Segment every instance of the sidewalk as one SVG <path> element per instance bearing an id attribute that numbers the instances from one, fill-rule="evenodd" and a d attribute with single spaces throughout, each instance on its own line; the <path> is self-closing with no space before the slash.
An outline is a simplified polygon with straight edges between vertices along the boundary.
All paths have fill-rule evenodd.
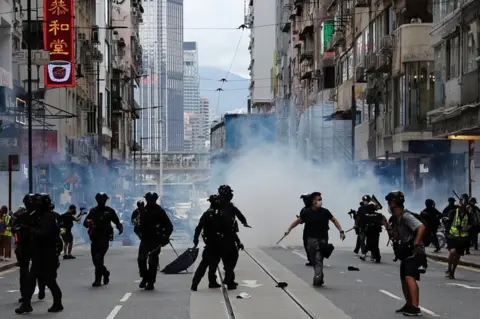
<path id="1" fill-rule="evenodd" d="M 473 247 L 470 251 L 472 255 L 466 255 L 462 256 L 459 264 L 463 266 L 471 267 L 480 269 L 480 250 L 474 250 Z M 448 262 L 448 252 L 445 248 L 440 251 L 441 252 L 435 253 L 433 248 L 427 248 L 426 251 L 428 257 L 435 260 L 444 262 Z"/>

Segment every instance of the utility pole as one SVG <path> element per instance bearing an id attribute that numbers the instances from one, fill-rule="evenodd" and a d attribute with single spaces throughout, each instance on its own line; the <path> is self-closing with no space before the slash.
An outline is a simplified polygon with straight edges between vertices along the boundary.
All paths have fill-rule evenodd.
<path id="1" fill-rule="evenodd" d="M 357 112 L 356 103 L 356 98 L 355 94 L 356 80 L 355 68 L 352 68 L 354 72 L 352 77 L 351 96 L 351 117 L 352 115 L 351 124 L 352 128 L 351 149 L 351 154 L 352 166 L 355 162 L 355 138 L 356 116 L 356 110 Z M 357 62 L 356 37 L 355 22 L 356 12 L 355 1 L 352 1 L 351 16 L 352 16 L 351 21 L 352 45 L 353 56 L 354 66 Z"/>
<path id="2" fill-rule="evenodd" d="M 99 157 L 100 155 L 99 161 L 103 156 L 103 142 L 102 138 L 103 138 L 102 130 L 103 122 L 103 104 L 102 97 L 100 91 L 100 62 L 97 62 L 97 95 L 97 117 L 98 115 L 97 124 L 97 131 L 98 139 L 97 143 L 99 151 Z"/>
<path id="3" fill-rule="evenodd" d="M 27 1 L 27 77 L 27 107 L 28 129 L 28 177 L 29 193 L 34 193 L 33 184 L 33 143 L 32 136 L 33 132 L 32 113 L 32 46 L 32 26 L 31 28 L 32 20 L 31 14 L 32 8 L 32 1 Z"/>

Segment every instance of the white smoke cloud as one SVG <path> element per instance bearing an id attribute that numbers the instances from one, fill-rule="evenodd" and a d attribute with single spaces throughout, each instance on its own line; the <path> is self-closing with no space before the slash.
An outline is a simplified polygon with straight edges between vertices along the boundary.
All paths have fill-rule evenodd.
<path id="1" fill-rule="evenodd" d="M 247 247 L 272 246 L 282 237 L 285 231 L 299 213 L 304 204 L 299 195 L 309 192 L 318 191 L 322 193 L 324 207 L 330 210 L 339 221 L 345 231 L 353 227 L 353 220 L 346 214 L 352 209 L 357 209 L 362 195 L 375 193 L 377 198 L 382 201 L 385 195 L 379 192 L 380 186 L 374 177 L 369 175 L 358 178 L 352 178 L 345 166 L 338 163 L 332 163 L 328 166 L 316 167 L 302 159 L 293 151 L 277 146 L 260 144 L 257 139 L 256 148 L 242 153 L 233 163 L 212 168 L 221 169 L 226 183 L 230 185 L 234 192 L 233 202 L 243 212 L 252 228 L 250 229 L 241 227 L 239 236 Z M 332 222 L 329 233 L 331 242 L 336 246 L 355 246 L 356 236 L 354 231 L 349 232 L 345 241 L 341 242 L 339 238 L 339 234 Z M 286 245 L 301 246 L 303 226 L 299 225 L 282 243 Z M 383 231 L 382 236 L 383 245 L 388 241 L 387 235 Z"/>

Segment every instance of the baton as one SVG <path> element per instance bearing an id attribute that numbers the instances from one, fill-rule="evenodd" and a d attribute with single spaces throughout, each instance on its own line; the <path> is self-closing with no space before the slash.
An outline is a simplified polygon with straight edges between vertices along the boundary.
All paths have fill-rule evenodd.
<path id="1" fill-rule="evenodd" d="M 454 189 L 453 191 L 454 195 L 456 196 L 459 201 L 460 199 L 460 198 L 456 191 Z"/>
<path id="2" fill-rule="evenodd" d="M 281 238 L 276 244 L 278 245 L 287 235 L 286 233 L 285 236 L 284 234 L 282 238 L 281 236 Z"/>
<path id="3" fill-rule="evenodd" d="M 354 229 L 356 228 L 354 227 L 352 227 L 352 228 L 344 232 L 347 233 L 353 230 Z"/>

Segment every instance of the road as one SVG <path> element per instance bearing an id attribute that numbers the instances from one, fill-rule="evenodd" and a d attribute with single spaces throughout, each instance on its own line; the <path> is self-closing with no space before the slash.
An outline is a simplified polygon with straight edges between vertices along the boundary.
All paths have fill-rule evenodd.
<path id="1" fill-rule="evenodd" d="M 399 318 L 393 312 L 403 304 L 399 281 L 398 264 L 392 262 L 392 254 L 384 254 L 382 265 L 359 261 L 351 251 L 337 249 L 326 263 L 324 288 L 311 288 L 312 269 L 305 266 L 304 253 L 300 248 L 281 248 L 249 249 L 247 254 L 242 252 L 237 269 L 237 280 L 241 285 L 237 291 L 229 291 L 226 299 L 221 289 L 208 289 L 204 279 L 197 292 L 190 292 L 191 274 L 169 275 L 159 274 L 155 292 L 143 291 L 138 288 L 138 276 L 135 247 L 122 247 L 117 244 L 108 253 L 106 262 L 112 274 L 110 285 L 92 289 L 93 272 L 88 247 L 82 246 L 76 249 L 77 260 L 63 261 L 59 272 L 59 282 L 64 294 L 65 311 L 59 314 L 47 314 L 46 310 L 51 304 L 51 296 L 47 293 L 46 301 L 35 301 L 33 317 L 79 319 L 89 318 L 102 319 L 225 319 L 257 319 L 270 317 L 278 319 L 305 318 L 340 319 L 378 319 Z M 421 292 L 421 303 L 425 317 L 460 319 L 480 319 L 477 303 L 480 298 L 480 271 L 466 268 L 459 269 L 456 281 L 449 281 L 444 278 L 445 264 L 431 262 L 427 274 L 423 276 L 420 284 Z M 18 271 L 14 269 L 0 274 L 0 310 L 2 319 L 18 318 L 14 313 L 19 295 L 18 288 Z M 165 249 L 160 256 L 162 267 L 176 258 L 172 250 Z M 276 287 L 275 280 L 289 283 L 285 291 Z M 346 269 L 350 265 L 358 267 L 361 271 L 351 272 Z M 247 299 L 236 298 L 240 292 L 248 293 Z M 226 309 L 234 312 L 234 317 L 228 316 Z"/>

